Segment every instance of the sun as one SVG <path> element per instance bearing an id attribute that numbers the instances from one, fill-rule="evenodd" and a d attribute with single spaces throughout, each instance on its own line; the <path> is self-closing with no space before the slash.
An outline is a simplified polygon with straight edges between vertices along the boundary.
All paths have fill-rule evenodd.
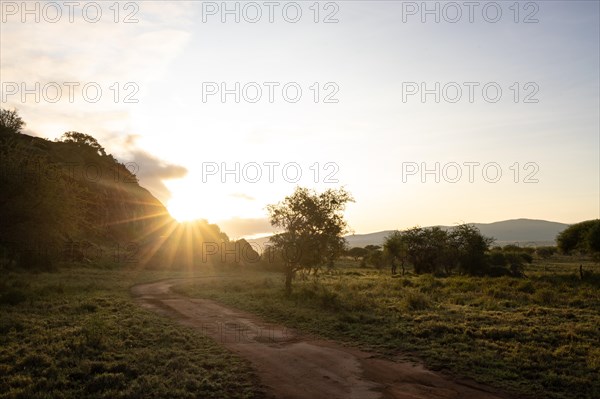
<path id="1" fill-rule="evenodd" d="M 167 208 L 172 217 L 179 222 L 186 222 L 201 219 L 214 219 L 215 210 L 205 201 L 198 201 L 195 197 L 188 196 L 177 195 L 170 199 L 167 205 Z"/>
<path id="2" fill-rule="evenodd" d="M 205 193 L 182 193 L 176 192 L 168 202 L 167 208 L 172 217 L 179 222 L 184 222 L 201 219 L 205 219 L 212 223 L 219 221 L 226 220 L 239 216 L 239 206 L 237 207 L 226 197 L 213 193 L 209 195 Z"/>
<path id="3" fill-rule="evenodd" d="M 212 223 L 217 223 L 237 218 L 248 219 L 264 217 L 265 199 L 256 199 L 257 191 L 246 191 L 236 186 L 231 187 L 223 184 L 197 184 L 197 178 L 188 177 L 174 181 L 169 181 L 167 185 L 172 196 L 166 203 L 168 211 L 175 220 L 182 222 L 204 219 Z"/>

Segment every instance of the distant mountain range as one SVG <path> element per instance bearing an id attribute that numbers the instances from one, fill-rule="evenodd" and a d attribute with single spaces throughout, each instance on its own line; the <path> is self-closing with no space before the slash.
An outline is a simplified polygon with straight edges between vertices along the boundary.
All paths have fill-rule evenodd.
<path id="1" fill-rule="evenodd" d="M 514 219 L 490 223 L 472 223 L 479 229 L 483 235 L 495 238 L 495 245 L 499 245 L 516 244 L 522 246 L 530 246 L 555 245 L 555 239 L 558 234 L 570 225 L 561 223 L 542 220 L 526 219 Z M 387 236 L 394 230 L 387 230 L 372 233 L 348 235 L 346 239 L 350 247 L 363 247 L 367 245 L 382 245 L 386 236 Z M 256 243 L 262 246 L 268 242 L 268 237 L 262 237 L 260 238 L 247 240 L 247 241 Z M 454 226 L 438 226 L 444 229 L 450 229 Z"/>

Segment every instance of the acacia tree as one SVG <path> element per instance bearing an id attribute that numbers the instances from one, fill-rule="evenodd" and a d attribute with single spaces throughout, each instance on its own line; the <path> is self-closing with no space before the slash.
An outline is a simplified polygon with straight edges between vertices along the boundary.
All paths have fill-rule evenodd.
<path id="1" fill-rule="evenodd" d="M 471 275 L 481 275 L 487 272 L 486 252 L 488 251 L 490 245 L 494 242 L 493 238 L 482 235 L 478 228 L 473 225 L 467 224 L 461 224 L 450 231 L 448 235 L 449 239 L 449 249 L 455 253 L 450 258 L 457 262 L 454 264 L 459 266 L 461 272 Z"/>
<path id="2" fill-rule="evenodd" d="M 86 134 L 78 132 L 73 131 L 69 131 L 64 133 L 61 137 L 61 141 L 68 143 L 74 143 L 79 147 L 92 149 L 100 155 L 102 156 L 106 156 L 105 150 L 98 142 L 93 136 Z"/>
<path id="3" fill-rule="evenodd" d="M 414 227 L 403 232 L 403 239 L 406 244 L 406 252 L 407 260 L 413 265 L 415 273 L 419 274 L 428 273 L 436 273 L 447 261 L 448 236 L 445 231 L 438 227 L 420 228 L 422 227 Z"/>
<path id="4" fill-rule="evenodd" d="M 297 187 L 293 194 L 276 204 L 268 205 L 267 209 L 271 225 L 283 231 L 270 238 L 270 243 L 283 254 L 285 265 L 285 290 L 287 295 L 291 294 L 292 288 L 292 282 L 296 273 L 301 270 L 313 271 L 325 264 L 329 264 L 344 251 L 345 243 L 344 235 L 348 232 L 348 227 L 343 215 L 347 202 L 353 202 L 352 196 L 342 188 L 337 190 L 330 189 L 320 194 L 306 188 Z"/>
<path id="5" fill-rule="evenodd" d="M 413 266 L 416 274 L 443 272 L 449 275 L 456 267 L 463 273 L 474 275 L 485 274 L 487 270 L 486 253 L 493 239 L 483 236 L 475 226 L 464 224 L 447 231 L 437 227 L 422 228 L 416 227 L 401 232 L 397 232 L 388 238 L 386 242 L 389 253 L 402 253 Z"/>
<path id="6" fill-rule="evenodd" d="M 396 261 L 399 261 L 402 269 L 402 275 L 406 274 L 405 273 L 405 261 L 407 260 L 407 256 L 408 246 L 404 236 L 401 231 L 395 231 L 385 238 L 384 246 L 384 250 L 390 259 L 391 263 L 391 270 L 392 274 L 396 274 L 396 270 L 397 266 Z"/>
<path id="7" fill-rule="evenodd" d="M 18 114 L 16 110 L 0 109 L 0 134 L 13 134 L 20 133 L 25 123 Z"/>
<path id="8" fill-rule="evenodd" d="M 369 251 L 365 248 L 361 247 L 353 247 L 347 251 L 347 255 L 352 257 L 357 262 L 358 258 L 362 258 L 366 256 L 367 255 Z"/>

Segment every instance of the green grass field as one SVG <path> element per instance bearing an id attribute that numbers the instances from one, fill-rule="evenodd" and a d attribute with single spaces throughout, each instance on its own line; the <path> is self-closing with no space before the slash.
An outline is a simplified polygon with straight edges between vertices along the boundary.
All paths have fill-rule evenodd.
<path id="1" fill-rule="evenodd" d="M 178 277 L 178 273 L 138 272 L 124 270 L 70 268 L 54 273 L 14 273 L 2 276 L 0 283 L 0 398 L 257 398 L 262 396 L 256 379 L 247 361 L 239 359 L 199 333 L 139 307 L 131 298 L 128 288 L 135 283 L 169 277 Z"/>
<path id="2" fill-rule="evenodd" d="M 256 313 L 269 320 L 313 334 L 379 352 L 384 356 L 422 359 L 429 367 L 460 376 L 467 376 L 510 392 L 546 398 L 600 398 L 600 280 L 598 272 L 581 281 L 578 274 L 578 264 L 564 258 L 556 258 L 544 263 L 535 263 L 528 268 L 527 278 L 481 278 L 457 276 L 444 278 L 412 275 L 392 277 L 388 271 L 357 267 L 354 262 L 343 262 L 330 272 L 295 281 L 293 296 L 284 296 L 282 274 L 252 271 L 222 271 L 227 280 L 204 282 L 200 279 L 177 287 L 178 291 L 190 296 L 212 298 Z M 214 270 L 200 270 L 196 274 L 115 268 L 67 267 L 53 273 L 5 273 L 0 280 L 0 398 L 193 398 L 257 398 L 262 396 L 259 384 L 248 363 L 231 354 L 197 332 L 139 307 L 131 297 L 129 289 L 133 284 L 167 278 L 214 274 Z M 595 266 L 585 263 L 588 270 Z"/>
<path id="3" fill-rule="evenodd" d="M 249 272 L 238 279 L 209 284 L 198 282 L 177 287 L 178 291 L 191 296 L 211 298 L 261 315 L 267 319 L 314 334 L 377 351 L 386 356 L 402 355 L 424 360 L 429 367 L 462 376 L 467 376 L 513 393 L 549 398 L 600 398 L 600 276 L 596 274 L 581 282 L 578 275 L 578 265 L 564 258 L 530 266 L 527 278 L 481 278 L 460 276 L 437 278 L 430 275 L 393 277 L 388 272 L 355 267 L 351 262 L 319 277 L 296 281 L 293 295 L 287 299 L 283 293 L 281 277 L 277 274 Z M 585 263 L 586 270 L 595 266 Z"/>

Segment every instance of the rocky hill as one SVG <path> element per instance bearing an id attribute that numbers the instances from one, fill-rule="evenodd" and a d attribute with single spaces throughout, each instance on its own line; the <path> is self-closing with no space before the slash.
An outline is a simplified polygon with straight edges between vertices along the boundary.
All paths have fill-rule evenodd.
<path id="1" fill-rule="evenodd" d="M 103 259 L 115 262 L 183 266 L 207 261 L 207 253 L 218 261 L 222 243 L 229 241 L 217 226 L 202 221 L 182 225 L 173 220 L 164 205 L 147 190 L 140 186 L 131 166 L 122 164 L 109 154 L 90 136 L 77 133 L 67 140 L 53 142 L 40 138 L 17 133 L 2 133 L 0 139 L 0 268 L 17 265 L 22 267 L 47 266 L 50 262 L 63 260 L 93 262 Z M 212 243 L 209 252 L 206 242 Z"/>

